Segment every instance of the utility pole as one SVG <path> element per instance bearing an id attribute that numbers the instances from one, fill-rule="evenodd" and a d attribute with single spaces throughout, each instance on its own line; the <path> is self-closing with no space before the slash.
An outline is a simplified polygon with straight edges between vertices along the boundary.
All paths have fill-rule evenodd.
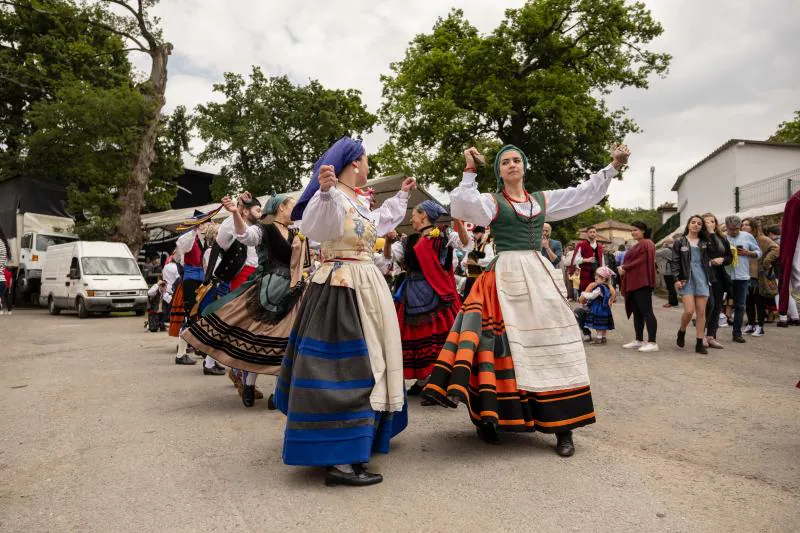
<path id="1" fill-rule="evenodd" d="M 655 171 L 655 167 L 651 165 L 650 170 L 651 181 L 650 186 L 650 209 L 655 211 L 655 181 L 654 177 Z"/>

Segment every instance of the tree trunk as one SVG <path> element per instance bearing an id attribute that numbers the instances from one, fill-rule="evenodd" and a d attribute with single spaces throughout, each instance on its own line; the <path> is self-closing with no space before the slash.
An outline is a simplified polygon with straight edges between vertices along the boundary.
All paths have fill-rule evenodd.
<path id="1" fill-rule="evenodd" d="M 150 77 L 143 89 L 144 94 L 151 104 L 150 112 L 136 153 L 131 161 L 131 172 L 130 181 L 120 190 L 120 216 L 117 236 L 118 240 L 127 244 L 136 257 L 143 244 L 145 236 L 142 229 L 141 216 L 145 201 L 145 195 L 151 175 L 151 165 L 155 158 L 155 146 L 161 112 L 165 104 L 165 96 L 168 58 L 172 50 L 171 43 L 164 43 L 153 48 L 150 54 L 152 60 Z"/>

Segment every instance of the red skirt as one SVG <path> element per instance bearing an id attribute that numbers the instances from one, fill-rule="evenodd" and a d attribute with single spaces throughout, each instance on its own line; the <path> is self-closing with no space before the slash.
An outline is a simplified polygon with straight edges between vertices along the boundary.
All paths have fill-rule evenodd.
<path id="1" fill-rule="evenodd" d="M 231 281 L 230 285 L 231 291 L 234 291 L 246 281 L 247 281 L 252 274 L 256 271 L 256 267 L 250 266 L 244 266 L 240 271 Z"/>
<path id="2" fill-rule="evenodd" d="M 406 317 L 403 304 L 397 304 L 397 310 L 402 342 L 404 375 L 404 379 L 427 379 L 430 375 L 461 307 L 461 301 L 457 299 L 449 306 L 441 308 L 423 317 Z"/>

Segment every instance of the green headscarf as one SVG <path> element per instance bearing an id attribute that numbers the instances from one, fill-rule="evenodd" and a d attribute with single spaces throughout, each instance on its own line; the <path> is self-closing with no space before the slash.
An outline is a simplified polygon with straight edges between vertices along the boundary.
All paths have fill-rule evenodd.
<path id="1" fill-rule="evenodd" d="M 515 151 L 519 153 L 523 162 L 523 180 L 524 182 L 526 172 L 528 168 L 528 160 L 524 152 L 518 147 L 509 144 L 502 147 L 498 152 L 495 159 L 494 166 L 495 175 L 497 180 L 497 193 L 502 190 L 504 185 L 500 173 L 500 164 L 501 158 L 506 152 Z"/>
<path id="2" fill-rule="evenodd" d="M 262 216 L 266 216 L 275 215 L 279 207 L 289 197 L 285 194 L 278 194 L 271 197 L 266 203 L 262 211 Z"/>

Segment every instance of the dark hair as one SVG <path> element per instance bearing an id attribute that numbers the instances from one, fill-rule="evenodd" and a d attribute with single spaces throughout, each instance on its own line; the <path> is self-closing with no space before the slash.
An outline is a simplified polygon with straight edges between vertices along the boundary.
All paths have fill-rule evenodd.
<path id="1" fill-rule="evenodd" d="M 621 252 L 626 250 L 626 246 L 623 244 L 622 244 L 618 247 L 618 251 L 620 251 Z"/>
<path id="2" fill-rule="evenodd" d="M 587 234 L 590 230 L 595 230 L 596 232 L 597 228 L 594 226 L 590 226 L 586 228 L 586 230 Z"/>
<path id="3" fill-rule="evenodd" d="M 683 236 L 687 236 L 689 233 L 689 226 L 692 220 L 696 218 L 700 220 L 701 224 L 701 228 L 698 234 L 701 239 L 708 241 L 710 240 L 710 236 L 707 231 L 705 227 L 704 221 L 702 216 L 698 215 L 691 215 L 688 220 L 684 231 Z"/>
<path id="4" fill-rule="evenodd" d="M 746 221 L 750 226 L 752 231 L 753 236 L 757 237 L 763 235 L 761 224 L 759 219 L 754 217 L 750 217 L 743 219 L 742 224 Z"/>
<path id="5" fill-rule="evenodd" d="M 652 230 L 644 222 L 640 221 L 634 221 L 631 225 L 636 228 L 640 230 L 644 233 L 644 238 L 650 239 L 652 235 Z"/>
<path id="6" fill-rule="evenodd" d="M 765 232 L 767 234 L 772 234 L 780 236 L 781 234 L 781 227 L 776 225 L 766 227 Z"/>
<path id="7" fill-rule="evenodd" d="M 703 213 L 702 217 L 704 228 L 705 226 L 705 218 L 713 218 L 715 223 L 715 229 L 714 234 L 721 238 L 725 237 L 724 236 L 721 231 L 720 225 L 718 219 L 713 213 L 708 212 L 704 214 Z"/>

